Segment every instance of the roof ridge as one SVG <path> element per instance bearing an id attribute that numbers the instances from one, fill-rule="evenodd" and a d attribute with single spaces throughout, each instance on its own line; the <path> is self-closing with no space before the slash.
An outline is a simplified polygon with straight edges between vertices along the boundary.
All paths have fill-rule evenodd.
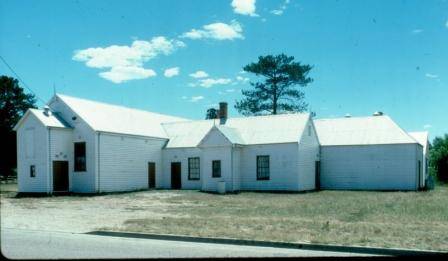
<path id="1" fill-rule="evenodd" d="M 233 117 L 229 117 L 228 120 L 235 120 L 250 119 L 259 118 L 278 117 L 283 117 L 296 115 L 305 116 L 311 114 L 307 112 L 308 113 L 290 113 L 271 115 L 263 115 L 249 116 Z M 191 120 L 175 122 L 166 122 L 161 124 L 174 124 L 183 123 L 200 122 L 204 122 L 216 120 L 220 120 L 218 119 L 202 119 L 198 120 Z"/>

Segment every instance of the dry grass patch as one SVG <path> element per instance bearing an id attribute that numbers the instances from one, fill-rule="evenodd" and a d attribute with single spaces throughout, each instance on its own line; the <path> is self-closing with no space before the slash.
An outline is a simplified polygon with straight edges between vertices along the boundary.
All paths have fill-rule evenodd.
<path id="1" fill-rule="evenodd" d="M 149 216 L 144 218 L 128 219 L 118 230 L 153 233 L 176 234 L 196 236 L 224 237 L 295 242 L 331 243 L 335 244 L 444 250 L 448 250 L 448 205 L 445 201 L 448 197 L 448 186 L 438 186 L 435 191 L 421 192 L 393 192 L 325 191 L 301 194 L 287 194 L 244 192 L 236 195 L 216 195 L 192 191 L 180 191 L 179 195 L 163 199 L 164 203 L 173 206 L 166 209 L 166 216 L 156 219 Z"/>

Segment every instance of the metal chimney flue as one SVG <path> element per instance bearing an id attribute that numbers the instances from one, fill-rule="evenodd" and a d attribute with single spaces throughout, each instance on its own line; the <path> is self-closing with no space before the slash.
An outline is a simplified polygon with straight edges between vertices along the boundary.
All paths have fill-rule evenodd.
<path id="1" fill-rule="evenodd" d="M 226 121 L 228 116 L 228 106 L 227 102 L 220 102 L 219 104 L 219 108 L 218 115 L 220 120 L 220 124 L 225 124 Z"/>
<path id="2" fill-rule="evenodd" d="M 377 111 L 373 113 L 373 116 L 382 116 L 384 113 L 380 111 Z"/>
<path id="3" fill-rule="evenodd" d="M 44 113 L 46 116 L 50 116 L 51 111 L 50 113 L 50 107 L 46 105 L 43 107 Z"/>

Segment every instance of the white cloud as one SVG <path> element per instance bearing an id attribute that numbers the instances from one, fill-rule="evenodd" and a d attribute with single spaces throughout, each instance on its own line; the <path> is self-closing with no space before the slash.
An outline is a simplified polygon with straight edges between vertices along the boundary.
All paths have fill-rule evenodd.
<path id="1" fill-rule="evenodd" d="M 85 62 L 85 65 L 92 68 L 98 68 L 102 69 L 109 68 L 109 72 L 103 72 L 99 73 L 100 76 L 116 83 L 136 79 L 142 79 L 155 76 L 155 72 L 152 70 L 143 68 L 144 63 L 160 55 L 169 55 L 177 49 L 186 46 L 182 41 L 174 40 L 169 40 L 162 36 L 152 38 L 150 41 L 134 40 L 130 46 L 113 45 L 106 47 L 89 48 L 75 51 L 72 59 L 81 62 Z"/>
<path id="2" fill-rule="evenodd" d="M 237 81 L 244 83 L 249 81 L 250 79 L 246 77 L 238 76 L 236 77 Z"/>
<path id="3" fill-rule="evenodd" d="M 287 8 L 287 6 L 290 2 L 290 0 L 285 0 L 281 6 L 277 9 L 272 10 L 269 12 L 275 15 L 282 15 Z"/>
<path id="4" fill-rule="evenodd" d="M 235 89 L 227 89 L 226 92 L 231 93 L 235 92 Z"/>
<path id="5" fill-rule="evenodd" d="M 175 67 L 167 69 L 164 72 L 164 76 L 168 78 L 169 78 L 179 75 L 179 71 L 180 71 L 179 67 Z"/>
<path id="6" fill-rule="evenodd" d="M 448 29 L 448 19 L 445 24 L 445 28 L 446 26 Z"/>
<path id="7" fill-rule="evenodd" d="M 423 30 L 421 29 L 415 29 L 411 32 L 414 34 L 418 34 L 423 32 Z"/>
<path id="8" fill-rule="evenodd" d="M 196 78 L 204 78 L 210 76 L 204 71 L 198 70 L 200 71 L 197 71 L 188 75 L 191 77 Z"/>
<path id="9" fill-rule="evenodd" d="M 232 80 L 227 78 L 219 78 L 215 79 L 211 78 L 206 78 L 208 79 L 203 79 L 199 80 L 198 85 L 205 88 L 209 88 L 214 86 L 215 85 L 226 85 L 232 82 Z"/>
<path id="10" fill-rule="evenodd" d="M 439 76 L 435 74 L 426 73 L 425 76 L 425 77 L 435 79 L 439 78 Z"/>
<path id="11" fill-rule="evenodd" d="M 105 72 L 101 72 L 100 71 L 99 76 L 103 78 L 118 84 L 126 81 L 138 79 L 143 79 L 151 77 L 156 76 L 156 74 L 153 70 L 149 69 L 145 69 L 141 67 L 133 66 L 115 66 L 117 67 L 112 67 L 110 71 Z"/>
<path id="12" fill-rule="evenodd" d="M 255 3 L 256 5 L 256 0 L 234 0 L 230 3 L 233 8 L 234 13 L 241 14 L 241 15 L 258 16 L 255 12 L 256 8 Z"/>
<path id="13" fill-rule="evenodd" d="M 218 40 L 227 40 L 240 39 L 244 39 L 242 32 L 243 31 L 241 26 L 236 20 L 232 20 L 230 24 L 223 23 L 219 22 L 211 24 L 205 25 L 202 28 L 204 29 L 193 29 L 190 31 L 185 33 L 180 36 L 182 38 L 197 39 L 208 38 Z"/>
<path id="14" fill-rule="evenodd" d="M 432 127 L 432 125 L 430 124 L 426 124 L 422 127 L 425 129 L 433 128 Z"/>
<path id="15" fill-rule="evenodd" d="M 182 96 L 181 99 L 185 100 L 185 99 L 189 98 L 186 96 Z"/>
<path id="16" fill-rule="evenodd" d="M 205 96 L 192 96 L 190 100 L 188 101 L 193 102 L 197 102 L 205 98 L 203 97 Z"/>

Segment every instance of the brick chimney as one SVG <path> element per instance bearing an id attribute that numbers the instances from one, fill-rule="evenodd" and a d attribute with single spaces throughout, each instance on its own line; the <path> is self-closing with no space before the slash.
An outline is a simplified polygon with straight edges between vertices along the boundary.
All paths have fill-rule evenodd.
<path id="1" fill-rule="evenodd" d="M 226 121 L 228 116 L 228 106 L 227 102 L 220 102 L 219 104 L 219 108 L 218 115 L 220 120 L 220 124 L 225 124 Z"/>

